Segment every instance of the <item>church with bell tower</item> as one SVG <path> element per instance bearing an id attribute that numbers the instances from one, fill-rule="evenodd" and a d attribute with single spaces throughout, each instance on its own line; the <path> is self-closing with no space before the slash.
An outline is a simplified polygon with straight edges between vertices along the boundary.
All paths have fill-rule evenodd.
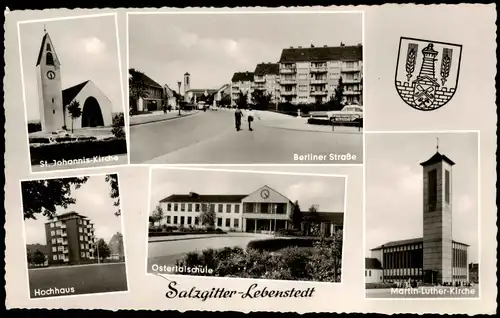
<path id="1" fill-rule="evenodd" d="M 110 99 L 90 80 L 88 80 L 63 90 L 62 85 L 61 62 L 49 33 L 44 27 L 44 34 L 38 54 L 36 64 L 39 110 L 41 127 L 43 132 L 48 133 L 52 133 L 62 130 L 80 129 L 90 127 L 107 127 L 112 125 L 112 105 Z M 81 114 L 78 118 L 72 119 L 67 107 L 73 102 L 77 102 L 80 106 Z"/>

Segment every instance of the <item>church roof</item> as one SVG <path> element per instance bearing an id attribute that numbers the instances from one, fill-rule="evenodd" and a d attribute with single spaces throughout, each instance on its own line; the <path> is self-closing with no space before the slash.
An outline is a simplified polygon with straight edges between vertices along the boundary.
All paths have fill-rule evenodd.
<path id="1" fill-rule="evenodd" d="M 242 199 L 249 195 L 202 195 L 195 193 L 191 193 L 189 194 L 174 194 L 159 201 L 162 202 L 190 202 L 211 203 L 241 203 Z"/>
<path id="2" fill-rule="evenodd" d="M 42 39 L 42 41 L 39 52 L 36 65 L 37 67 L 40 63 L 42 58 L 43 52 L 43 48 L 45 47 L 45 43 L 46 43 L 48 37 L 48 33 L 45 33 L 45 34 Z"/>
<path id="3" fill-rule="evenodd" d="M 421 163 L 420 165 L 425 166 L 441 162 L 442 161 L 444 161 L 451 165 L 455 165 L 455 163 L 450 159 L 446 156 L 441 154 L 438 152 L 431 157 L 431 158 L 426 161 Z"/>
<path id="4" fill-rule="evenodd" d="M 370 250 L 373 250 L 371 251 L 378 250 L 379 250 L 383 248 L 394 247 L 412 244 L 423 243 L 423 237 L 418 237 L 420 238 L 415 238 L 403 240 L 391 241 Z M 470 245 L 460 242 L 453 240 L 451 241 L 454 243 L 456 243 L 467 246 L 471 246 Z"/>
<path id="5" fill-rule="evenodd" d="M 90 80 L 88 80 L 81 83 L 68 88 L 62 91 L 63 105 L 68 105 L 78 94 L 89 81 Z"/>

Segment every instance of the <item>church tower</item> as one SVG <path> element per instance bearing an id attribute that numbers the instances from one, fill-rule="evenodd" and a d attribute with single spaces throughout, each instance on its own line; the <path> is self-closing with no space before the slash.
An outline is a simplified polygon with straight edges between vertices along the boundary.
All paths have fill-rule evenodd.
<path id="1" fill-rule="evenodd" d="M 186 102 L 188 98 L 189 98 L 187 94 L 187 93 L 190 89 L 190 75 L 187 71 L 184 75 L 184 98 Z"/>
<path id="2" fill-rule="evenodd" d="M 425 278 L 429 283 L 435 283 L 452 282 L 452 166 L 456 164 L 447 157 L 439 152 L 439 148 L 437 146 L 437 152 L 428 160 L 422 163 L 423 171 L 423 267 Z"/>
<path id="3" fill-rule="evenodd" d="M 62 95 L 62 88 L 60 66 L 60 62 L 56 53 L 52 42 L 46 30 L 40 48 L 36 65 L 38 86 L 39 108 L 42 131 L 47 132 L 53 132 L 65 126 L 65 120 Z"/>

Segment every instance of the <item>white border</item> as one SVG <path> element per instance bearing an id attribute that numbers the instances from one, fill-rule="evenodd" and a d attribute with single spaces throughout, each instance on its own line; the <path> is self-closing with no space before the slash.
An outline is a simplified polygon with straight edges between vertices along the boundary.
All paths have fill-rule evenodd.
<path id="1" fill-rule="evenodd" d="M 151 202 L 152 172 L 154 169 L 159 170 L 178 170 L 197 171 L 201 172 L 212 171 L 236 173 L 265 174 L 279 175 L 300 176 L 306 176 L 308 177 L 315 176 L 337 178 L 344 178 L 344 197 L 343 226 L 341 270 L 341 278 L 340 282 L 325 282 L 313 281 L 291 280 L 266 279 L 260 278 L 246 278 L 224 277 L 176 274 L 169 274 L 149 273 L 148 271 L 149 225 L 148 219 L 145 220 L 146 228 L 146 236 L 145 240 L 146 246 L 145 264 L 144 268 L 146 276 L 161 276 L 171 281 L 171 278 L 180 277 L 200 278 L 210 280 L 214 279 L 217 280 L 226 279 L 245 281 L 269 282 L 268 281 L 291 283 L 320 284 L 324 284 L 334 286 L 340 286 L 344 284 L 345 274 L 344 276 L 345 254 L 345 247 L 347 212 L 348 182 L 348 175 L 334 174 L 313 174 L 294 172 L 272 171 L 238 170 L 228 169 L 221 169 L 185 168 L 165 166 L 149 166 L 148 195 L 148 212 L 145 214 L 147 219 L 151 213 Z"/>
<path id="2" fill-rule="evenodd" d="M 127 290 L 121 291 L 103 292 L 70 295 L 70 294 L 48 297 L 31 297 L 31 288 L 29 280 L 29 271 L 27 258 L 27 254 L 25 252 L 24 254 L 27 283 L 28 301 L 34 301 L 50 299 L 58 299 L 62 298 L 64 299 L 68 298 L 98 295 L 118 294 L 130 293 L 129 273 L 127 263 L 127 252 L 125 235 L 124 216 L 122 206 L 122 199 L 120 189 L 121 189 L 119 173 L 115 172 L 113 173 L 102 173 L 88 174 L 72 176 L 50 177 L 43 178 L 43 177 L 24 179 L 19 179 L 19 187 L 21 202 L 23 201 L 22 188 L 22 183 L 25 182 L 40 180 L 47 180 L 85 177 L 100 176 L 104 176 L 116 174 L 117 176 L 119 196 L 120 201 L 119 208 L 121 212 L 120 216 L 121 230 L 123 240 L 125 272 L 127 285 Z M 23 207 L 21 203 L 21 217 L 24 246 L 27 246 L 26 237 L 26 228 Z"/>
<path id="3" fill-rule="evenodd" d="M 99 168 L 116 168 L 125 166 L 130 164 L 130 150 L 128 140 L 126 135 L 127 145 L 127 163 L 120 165 L 104 165 L 100 166 L 98 165 L 87 167 L 70 169 L 63 169 L 59 170 L 55 169 L 51 169 L 39 171 L 33 171 L 33 166 L 31 162 L 31 155 L 29 139 L 28 124 L 26 97 L 26 88 L 24 78 L 24 73 L 21 38 L 20 25 L 25 24 L 45 22 L 50 22 L 68 20 L 89 18 L 108 17 L 114 16 L 115 20 L 115 29 L 118 60 L 119 73 L 122 104 L 122 110 L 124 114 L 124 124 L 127 125 L 127 121 L 125 119 L 125 103 L 124 96 L 123 73 L 122 68 L 118 25 L 117 18 L 118 14 L 116 13 L 107 13 L 87 15 L 71 16 L 52 18 L 29 20 L 18 21 L 17 24 L 18 46 L 19 52 L 22 93 L 25 117 L 25 127 L 27 142 L 29 165 L 31 174 L 37 174 L 55 172 L 78 171 Z"/>
<path id="4" fill-rule="evenodd" d="M 366 280 L 366 275 L 363 279 L 365 286 L 363 286 L 364 294 L 364 300 L 369 301 L 434 301 L 447 300 L 460 301 L 464 300 L 471 301 L 481 301 L 481 286 L 482 288 L 480 273 L 481 275 L 481 202 L 481 194 L 480 190 L 481 186 L 480 179 L 481 172 L 480 149 L 480 130 L 447 130 L 425 131 L 406 131 L 372 131 L 367 134 L 427 134 L 431 135 L 448 134 L 461 134 L 473 133 L 477 134 L 477 138 L 478 146 L 477 151 L 478 171 L 477 169 L 478 177 L 478 196 L 477 200 L 478 227 L 477 235 L 478 243 L 478 257 L 479 269 L 478 274 L 479 282 L 478 297 L 422 297 L 418 298 L 412 297 L 399 297 L 385 298 L 367 297 Z M 366 249 L 366 187 L 366 167 L 364 164 L 363 169 L 363 181 L 364 185 L 363 190 L 364 203 L 363 214 L 363 252 L 364 260 L 368 257 Z M 367 266 L 363 266 L 364 272 Z M 469 265 L 469 260 L 467 265 Z"/>
<path id="5" fill-rule="evenodd" d="M 169 15 L 173 14 L 182 15 L 233 14 L 290 14 L 361 14 L 361 30 L 363 51 L 362 56 L 362 73 L 363 81 L 365 82 L 365 25 L 365 10 L 335 10 L 334 7 L 326 7 L 321 10 L 298 10 L 290 9 L 286 10 L 271 8 L 266 9 L 249 7 L 247 11 L 229 8 L 225 11 L 208 8 L 191 8 L 179 9 L 175 11 L 161 11 L 157 10 L 153 11 L 147 11 L 151 9 L 145 9 L 145 11 L 126 12 L 126 34 L 127 74 L 130 67 L 129 40 L 129 15 Z M 290 164 L 270 163 L 244 163 L 240 164 L 228 163 L 201 163 L 197 164 L 175 163 L 156 164 L 138 163 L 132 163 L 130 159 L 131 147 L 132 145 L 130 140 L 128 151 L 129 159 L 129 165 L 138 166 L 160 166 L 165 165 L 177 167 L 185 167 L 189 166 L 198 167 L 224 166 L 229 167 L 248 166 L 252 167 L 273 166 L 336 166 L 343 167 L 354 166 L 359 167 L 364 165 L 364 154 L 365 150 L 364 139 L 365 129 L 366 125 L 363 122 L 362 133 L 362 143 L 361 147 L 362 151 L 363 162 L 359 163 L 348 163 L 349 161 L 345 161 L 346 163 L 337 163 L 327 164 L 319 163 L 315 164 L 299 163 Z M 363 117 L 366 118 L 365 95 L 365 89 L 363 84 L 362 93 L 363 105 Z M 129 102 L 129 90 L 127 90 L 127 106 Z M 128 124 L 128 136 L 130 136 L 130 124 Z M 197 11 L 192 9 L 202 9 Z M 156 159 L 156 157 L 148 160 L 152 160 Z M 127 109 L 127 117 L 129 113 Z"/>

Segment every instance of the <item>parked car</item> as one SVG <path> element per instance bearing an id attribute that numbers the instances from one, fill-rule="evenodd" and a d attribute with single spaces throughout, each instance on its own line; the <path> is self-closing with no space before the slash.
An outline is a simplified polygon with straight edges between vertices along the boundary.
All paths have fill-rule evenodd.
<path id="1" fill-rule="evenodd" d="M 342 122 L 353 122 L 362 121 L 363 117 L 363 107 L 358 105 L 345 105 L 342 110 L 338 111 L 331 111 L 327 112 L 328 116 L 329 119 L 333 121 Z"/>

